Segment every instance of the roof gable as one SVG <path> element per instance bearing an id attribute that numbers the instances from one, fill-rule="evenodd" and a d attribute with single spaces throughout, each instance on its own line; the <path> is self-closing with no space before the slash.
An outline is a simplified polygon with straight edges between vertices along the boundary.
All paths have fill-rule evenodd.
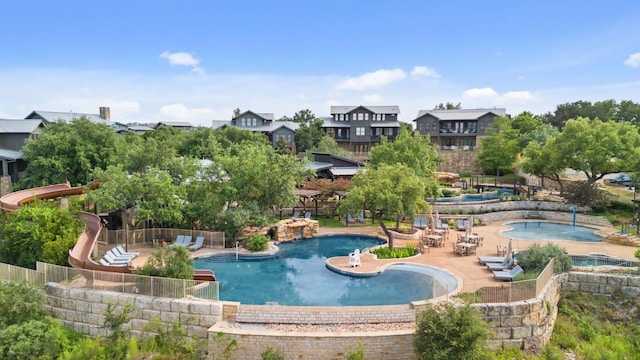
<path id="1" fill-rule="evenodd" d="M 261 118 L 264 120 L 269 121 L 273 121 L 274 119 L 274 114 L 272 113 L 259 113 L 248 110 L 244 112 L 237 116 L 232 118 L 232 120 L 234 120 L 241 117 L 246 114 L 251 114 Z"/>
<path id="2" fill-rule="evenodd" d="M 61 121 L 67 123 L 71 123 L 73 119 L 78 119 L 84 116 L 89 120 L 95 123 L 107 124 L 107 120 L 103 118 L 98 114 L 77 113 L 73 112 L 62 112 L 44 111 L 40 111 L 36 110 L 31 112 L 25 119 L 40 119 L 47 123 L 51 123 Z"/>
<path id="3" fill-rule="evenodd" d="M 30 134 L 34 132 L 37 128 L 44 126 L 43 121 L 39 119 L 0 119 L 0 133 L 11 134 L 9 133 L 20 134 Z"/>
<path id="4" fill-rule="evenodd" d="M 331 114 L 346 114 L 358 109 L 362 108 L 367 110 L 373 113 L 384 114 L 400 114 L 399 106 L 367 106 L 359 105 L 357 106 L 331 106 Z"/>
<path id="5" fill-rule="evenodd" d="M 487 114 L 492 114 L 496 116 L 502 116 L 506 115 L 506 108 L 493 108 L 489 109 L 477 108 L 475 109 L 461 109 L 439 110 L 420 110 L 417 117 L 413 121 L 428 115 L 440 120 L 476 120 Z"/>

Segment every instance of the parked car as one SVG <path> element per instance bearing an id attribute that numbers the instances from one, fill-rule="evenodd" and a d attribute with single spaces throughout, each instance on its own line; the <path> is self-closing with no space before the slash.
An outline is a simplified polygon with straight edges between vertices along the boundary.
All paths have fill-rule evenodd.
<path id="1" fill-rule="evenodd" d="M 614 184 L 618 184 L 626 186 L 631 186 L 631 177 L 629 174 L 623 173 L 619 173 L 608 179 L 609 182 Z"/>

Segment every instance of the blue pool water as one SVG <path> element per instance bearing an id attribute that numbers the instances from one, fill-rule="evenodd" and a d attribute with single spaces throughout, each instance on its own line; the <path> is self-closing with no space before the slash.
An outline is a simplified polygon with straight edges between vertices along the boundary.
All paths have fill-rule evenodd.
<path id="1" fill-rule="evenodd" d="M 354 277 L 342 275 L 329 270 L 325 264 L 326 259 L 335 256 L 345 256 L 357 248 L 362 249 L 383 243 L 378 238 L 350 235 L 322 237 L 278 244 L 280 251 L 273 257 L 257 259 L 243 258 L 236 259 L 234 254 L 196 259 L 195 268 L 213 270 L 220 285 L 220 300 L 237 301 L 246 304 L 265 304 L 274 302 L 283 305 L 326 306 L 352 306 L 405 304 L 413 301 L 434 298 L 434 290 L 437 297 L 446 294 L 446 289 L 453 290 L 457 284 L 455 277 L 439 270 L 419 265 L 395 265 L 388 268 L 381 274 L 370 277 Z"/>
<path id="2" fill-rule="evenodd" d="M 602 242 L 602 237 L 596 234 L 593 228 L 581 226 L 574 226 L 570 224 L 535 221 L 526 221 L 522 222 L 512 222 L 507 225 L 513 229 L 502 232 L 504 236 L 522 240 L 570 240 L 588 242 Z"/>
<path id="3" fill-rule="evenodd" d="M 633 268 L 638 268 L 638 261 L 634 260 L 630 260 L 613 257 L 607 255 L 601 254 L 592 254 L 590 255 L 570 255 L 572 260 L 572 264 L 575 266 L 587 267 L 588 266 L 615 266 Z"/>

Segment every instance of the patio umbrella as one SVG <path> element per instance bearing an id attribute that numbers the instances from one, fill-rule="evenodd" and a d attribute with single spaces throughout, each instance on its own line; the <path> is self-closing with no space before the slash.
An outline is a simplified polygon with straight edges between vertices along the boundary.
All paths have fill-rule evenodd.
<path id="1" fill-rule="evenodd" d="M 511 259 L 513 258 L 512 253 L 512 240 L 510 237 L 507 249 L 506 258 Z"/>
<path id="2" fill-rule="evenodd" d="M 431 230 L 434 230 L 435 228 L 435 222 L 433 214 L 433 207 L 430 206 L 430 215 L 429 213 L 430 219 L 430 224 Z"/>
<path id="3" fill-rule="evenodd" d="M 467 220 L 467 222 L 466 231 L 468 236 L 472 234 L 473 217 L 471 214 Z"/>

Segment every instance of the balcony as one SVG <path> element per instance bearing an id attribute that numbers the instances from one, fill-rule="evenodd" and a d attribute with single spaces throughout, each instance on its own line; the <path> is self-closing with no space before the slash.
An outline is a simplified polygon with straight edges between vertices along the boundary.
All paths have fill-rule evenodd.
<path id="1" fill-rule="evenodd" d="M 440 134 L 449 134 L 456 135 L 463 134 L 461 135 L 468 134 L 476 134 L 478 130 L 474 129 L 460 129 L 458 130 L 441 128 L 439 131 L 440 131 Z"/>
<path id="2" fill-rule="evenodd" d="M 439 150 L 452 151 L 475 151 L 477 148 L 477 146 L 463 145 L 464 146 L 448 145 L 450 146 L 445 145 L 441 145 Z"/>

